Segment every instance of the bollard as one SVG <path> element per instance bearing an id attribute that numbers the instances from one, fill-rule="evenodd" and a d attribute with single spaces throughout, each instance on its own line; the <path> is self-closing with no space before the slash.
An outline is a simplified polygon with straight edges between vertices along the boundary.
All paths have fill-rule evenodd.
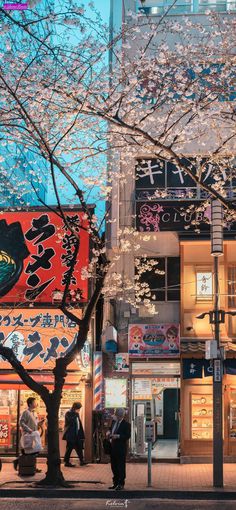
<path id="1" fill-rule="evenodd" d="M 149 440 L 148 443 L 148 485 L 146 486 L 151 487 L 152 485 L 151 486 L 152 479 L 152 474 L 151 470 L 152 466 L 152 457 L 151 459 L 152 451 L 152 441 Z"/>

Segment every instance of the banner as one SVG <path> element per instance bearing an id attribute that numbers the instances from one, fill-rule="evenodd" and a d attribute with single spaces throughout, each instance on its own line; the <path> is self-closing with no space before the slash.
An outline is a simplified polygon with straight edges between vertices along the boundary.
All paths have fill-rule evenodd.
<path id="1" fill-rule="evenodd" d="M 183 379 L 203 378 L 202 377 L 202 376 L 204 361 L 203 359 L 183 359 Z"/>
<path id="2" fill-rule="evenodd" d="M 11 443 L 11 436 L 10 438 L 11 432 L 11 428 L 10 415 L 1 415 L 0 418 L 0 447 L 9 447 Z"/>
<path id="3" fill-rule="evenodd" d="M 225 371 L 226 369 L 226 374 L 232 375 L 236 375 L 236 360 L 235 358 L 233 359 L 228 359 L 224 361 Z"/>
<path id="4" fill-rule="evenodd" d="M 213 375 L 213 359 L 207 360 L 205 359 L 203 364 L 204 368 L 204 377 L 214 376 Z"/>
<path id="5" fill-rule="evenodd" d="M 18 309 L 8 310 L 4 309 L 0 310 L 0 342 L 6 347 L 12 348 L 16 356 L 27 369 L 46 369 L 53 367 L 57 358 L 65 356 L 70 350 L 76 342 L 78 327 L 76 323 L 67 318 L 59 309 L 30 309 Z M 84 365 L 84 356 L 88 362 L 87 355 L 88 346 L 86 344 L 76 360 L 70 364 L 70 368 L 78 370 L 81 365 Z M 0 369 L 8 369 L 12 366 L 0 356 Z M 73 312 L 79 317 L 81 317 L 81 310 L 78 309 Z M 89 364 L 87 364 L 87 371 L 89 368 Z"/>
<path id="6" fill-rule="evenodd" d="M 5 283 L 6 277 L 14 283 L 9 286 L 10 290 L 1 298 L 1 302 L 14 303 L 23 303 L 27 301 L 33 301 L 39 303 L 52 303 L 52 292 L 56 290 L 64 290 L 69 270 L 78 236 L 80 245 L 77 260 L 71 281 L 70 290 L 81 291 L 81 300 L 88 300 L 88 281 L 81 278 L 82 269 L 88 266 L 89 246 L 89 235 L 87 231 L 88 222 L 84 217 L 84 213 L 80 211 L 65 211 L 66 223 L 52 211 L 43 210 L 31 212 L 4 212 L 1 217 L 0 224 L 1 237 L 0 242 L 0 285 Z M 20 232 L 22 238 L 16 251 L 16 234 L 20 237 Z M 76 234 L 72 233 L 68 226 L 72 226 Z"/>
<path id="7" fill-rule="evenodd" d="M 175 323 L 169 323 L 167 324 L 134 324 L 129 326 L 128 339 L 128 346 L 129 354 L 133 356 L 149 356 L 166 358 L 164 357 L 179 357 L 180 353 L 180 348 L 179 325 Z"/>

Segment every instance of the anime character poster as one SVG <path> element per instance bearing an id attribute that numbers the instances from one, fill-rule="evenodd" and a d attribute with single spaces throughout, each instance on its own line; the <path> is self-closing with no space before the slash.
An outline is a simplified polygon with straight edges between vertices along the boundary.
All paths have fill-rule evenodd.
<path id="1" fill-rule="evenodd" d="M 128 350 L 130 355 L 135 356 L 148 356 L 150 355 L 156 357 L 179 357 L 180 351 L 180 345 L 179 324 L 173 323 L 167 323 L 165 324 L 133 324 L 129 326 L 129 336 Z"/>
<path id="2" fill-rule="evenodd" d="M 130 371 L 129 370 L 129 354 L 127 353 L 120 353 L 115 355 L 115 371 L 126 372 Z"/>

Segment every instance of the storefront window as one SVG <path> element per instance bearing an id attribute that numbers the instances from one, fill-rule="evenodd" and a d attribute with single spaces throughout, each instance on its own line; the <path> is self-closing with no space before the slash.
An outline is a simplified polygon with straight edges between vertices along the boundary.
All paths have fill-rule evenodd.
<path id="1" fill-rule="evenodd" d="M 207 439 L 209 440 L 213 438 L 213 398 L 211 394 L 202 395 L 198 394 L 191 394 L 191 439 Z"/>
<path id="2" fill-rule="evenodd" d="M 17 446 L 20 447 L 17 443 L 17 435 L 19 442 L 21 435 L 18 420 L 25 409 L 27 409 L 27 400 L 30 396 L 36 398 L 37 404 L 37 408 L 36 410 L 39 420 L 44 419 L 45 420 L 43 424 L 39 429 L 43 448 L 41 453 L 44 454 L 47 452 L 47 417 L 45 405 L 38 395 L 30 390 L 10 390 L 2 389 L 0 392 L 0 453 L 5 454 L 16 454 L 17 450 Z M 65 445 L 65 441 L 62 441 L 62 436 L 64 428 L 65 418 L 65 414 L 72 406 L 73 402 L 80 401 L 82 404 L 81 417 L 83 422 L 84 410 L 84 396 L 83 387 L 80 389 L 73 390 L 68 389 L 64 390 L 62 397 L 59 413 L 60 450 L 62 455 L 64 454 Z M 18 400 L 19 402 L 19 416 L 18 413 Z"/>
<path id="3" fill-rule="evenodd" d="M 16 448 L 17 426 L 17 390 L 7 390 L 3 389 L 5 390 L 0 390 L 0 452 L 5 453 L 14 452 Z"/>

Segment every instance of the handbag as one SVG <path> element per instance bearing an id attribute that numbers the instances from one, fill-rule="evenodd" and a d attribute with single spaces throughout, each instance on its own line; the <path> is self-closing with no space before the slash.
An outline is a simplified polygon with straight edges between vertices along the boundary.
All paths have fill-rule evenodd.
<path id="1" fill-rule="evenodd" d="M 31 433 L 26 433 L 22 435 L 21 440 L 21 446 L 24 450 L 26 454 L 38 453 L 38 452 L 42 450 L 42 445 L 40 435 L 38 431 L 35 431 Z"/>
<path id="2" fill-rule="evenodd" d="M 110 441 L 106 438 L 104 439 L 103 440 L 103 449 L 105 454 L 110 455 L 111 453 L 111 445 Z"/>

